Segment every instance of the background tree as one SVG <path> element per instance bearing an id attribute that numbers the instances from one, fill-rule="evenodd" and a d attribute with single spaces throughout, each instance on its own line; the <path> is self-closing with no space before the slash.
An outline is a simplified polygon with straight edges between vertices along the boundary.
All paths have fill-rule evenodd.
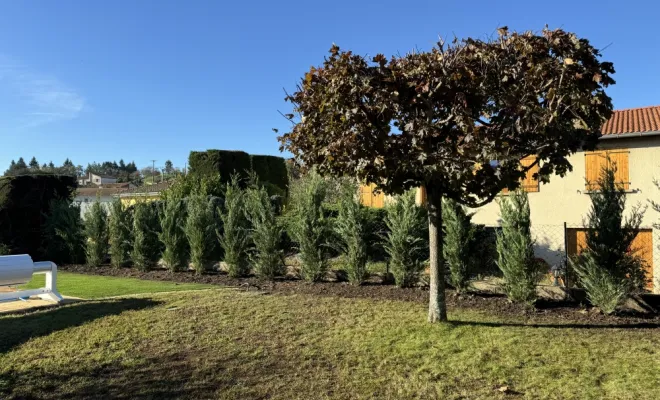
<path id="1" fill-rule="evenodd" d="M 40 169 L 40 167 L 39 163 L 35 157 L 32 157 L 32 158 L 29 163 L 29 168 L 34 171 L 36 171 Z"/>
<path id="2" fill-rule="evenodd" d="M 170 174 L 174 171 L 173 164 L 171 160 L 167 160 L 165 163 L 164 171 L 166 174 Z"/>
<path id="3" fill-rule="evenodd" d="M 16 163 L 15 167 L 17 168 L 15 169 L 19 171 L 27 169 L 27 166 L 23 158 L 24 157 L 20 157 Z"/>
<path id="4" fill-rule="evenodd" d="M 539 164 L 539 178 L 545 181 L 552 172 L 562 176 L 571 168 L 567 157 L 578 150 L 582 144 L 594 145 L 603 122 L 611 115 L 612 105 L 603 88 L 615 82 L 610 76 L 614 71 L 611 63 L 599 61 L 600 53 L 586 40 L 561 30 L 544 30 L 540 33 L 510 33 L 502 27 L 496 40 L 467 39 L 447 45 L 441 42 L 429 52 L 415 52 L 389 59 L 379 54 L 369 60 L 333 45 L 322 66 L 310 68 L 295 91 L 285 99 L 293 104 L 293 113 L 287 116 L 294 124 L 292 130 L 279 138 L 283 150 L 288 150 L 306 166 L 316 166 L 320 174 L 347 175 L 375 185 L 387 193 L 398 193 L 423 185 L 427 188 L 430 250 L 430 284 L 429 321 L 447 320 L 444 293 L 444 274 L 442 269 L 441 206 L 443 196 L 473 207 L 488 203 L 504 188 L 515 189 L 528 170 Z M 522 168 L 521 159 L 535 154 L 537 160 Z"/>

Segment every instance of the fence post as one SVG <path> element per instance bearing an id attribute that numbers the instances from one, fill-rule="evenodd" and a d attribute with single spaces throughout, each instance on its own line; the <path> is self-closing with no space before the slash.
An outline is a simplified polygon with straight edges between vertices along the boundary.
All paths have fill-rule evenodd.
<path id="1" fill-rule="evenodd" d="M 569 270 L 568 249 L 568 242 L 567 227 L 567 223 L 565 222 L 563 223 L 564 229 L 564 245 L 565 259 L 564 257 L 565 263 L 565 272 L 564 283 L 566 288 L 570 288 L 569 281 Z"/>

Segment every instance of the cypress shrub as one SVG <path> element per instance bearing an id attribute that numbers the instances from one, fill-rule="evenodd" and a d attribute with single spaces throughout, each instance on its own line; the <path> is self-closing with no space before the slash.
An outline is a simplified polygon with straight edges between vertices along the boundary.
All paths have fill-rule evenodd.
<path id="1" fill-rule="evenodd" d="M 530 228 L 530 212 L 527 193 L 521 190 L 517 190 L 507 197 L 502 198 L 499 202 L 501 212 L 502 230 L 497 234 L 496 244 L 498 256 L 498 266 L 502 272 L 505 282 L 504 290 L 511 301 L 532 304 L 536 299 L 536 285 L 541 277 L 542 271 L 534 256 L 533 245 Z"/>
<path id="2" fill-rule="evenodd" d="M 606 313 L 612 313 L 615 309 L 629 294 L 644 290 L 647 281 L 642 260 L 636 254 L 637 249 L 632 248 L 632 244 L 638 232 L 645 211 L 638 205 L 633 207 L 629 216 L 625 219 L 626 193 L 616 182 L 616 166 L 608 161 L 596 183 L 599 190 L 589 194 L 592 204 L 587 219 L 586 245 L 581 255 L 573 259 L 571 264 L 592 303 Z"/>
<path id="3" fill-rule="evenodd" d="M 133 212 L 133 247 L 131 255 L 134 265 L 139 269 L 145 271 L 152 269 L 157 263 L 160 257 L 159 227 L 158 214 L 157 209 L 155 204 L 144 202 L 138 202 L 134 205 Z"/>
<path id="4" fill-rule="evenodd" d="M 411 287 L 419 282 L 420 275 L 424 268 L 424 261 L 428 255 L 427 226 L 424 216 L 423 209 L 415 204 L 415 191 L 409 191 L 400 196 L 386 207 L 387 214 L 386 223 L 388 231 L 385 237 L 384 247 L 389 257 L 390 268 L 394 277 L 396 285 L 402 287 Z"/>
<path id="5" fill-rule="evenodd" d="M 51 201 L 50 210 L 46 218 L 44 229 L 44 238 L 46 255 L 49 260 L 58 263 L 79 263 L 84 261 L 85 243 L 84 228 L 82 220 L 80 216 L 81 212 L 79 206 L 71 203 L 69 199 L 57 199 Z"/>
<path id="6" fill-rule="evenodd" d="M 131 232 L 132 220 L 131 215 L 118 197 L 111 203 L 108 220 L 109 232 L 110 262 L 113 267 L 117 268 L 126 266 L 130 264 L 130 256 L 132 243 L 131 240 Z"/>
<path id="7" fill-rule="evenodd" d="M 329 225 L 329 220 L 324 215 L 322 206 L 326 196 L 327 182 L 317 173 L 313 171 L 303 177 L 292 187 L 291 196 L 291 203 L 292 209 L 289 221 L 290 225 L 290 235 L 297 244 L 301 259 L 301 275 L 303 279 L 312 282 L 320 281 L 324 278 L 328 268 L 328 249 L 327 236 L 332 230 Z"/>
<path id="8" fill-rule="evenodd" d="M 77 184 L 75 177 L 55 175 L 21 175 L 23 176 L 0 177 L 0 242 L 11 248 L 13 254 L 30 254 L 34 259 L 42 258 L 46 255 L 48 244 L 44 242 L 44 228 L 53 200 L 71 200 Z"/>
<path id="9" fill-rule="evenodd" d="M 344 257 L 349 282 L 356 285 L 362 284 L 368 278 L 368 272 L 366 267 L 368 259 L 368 247 L 367 243 L 368 231 L 368 223 L 366 207 L 362 206 L 356 197 L 358 188 L 354 183 L 347 181 L 342 186 L 338 214 L 334 224 L 335 231 L 339 240 L 340 251 Z"/>
<path id="10" fill-rule="evenodd" d="M 187 238 L 190 251 L 190 260 L 197 274 L 201 274 L 206 271 L 206 268 L 212 256 L 214 248 L 214 243 L 213 236 L 215 228 L 215 222 L 212 205 L 208 197 L 204 195 L 192 195 L 187 200 L 187 215 L 184 232 Z"/>
<path id="11" fill-rule="evenodd" d="M 224 203 L 224 207 L 220 210 L 220 214 L 223 226 L 222 234 L 218 233 L 218 238 L 221 246 L 224 252 L 224 260 L 227 265 L 229 275 L 233 277 L 245 277 L 249 272 L 249 268 L 246 250 L 248 243 L 247 221 L 245 215 L 245 192 L 240 186 L 239 176 L 235 173 L 226 187 Z"/>
<path id="12" fill-rule="evenodd" d="M 86 248 L 87 264 L 93 267 L 100 266 L 105 260 L 108 250 L 108 217 L 106 211 L 101 204 L 98 198 L 92 204 L 85 214 L 84 221 L 86 240 Z"/>
<path id="13" fill-rule="evenodd" d="M 260 187 L 258 188 L 249 188 L 245 196 L 245 209 L 247 218 L 250 225 L 250 238 L 253 245 L 249 257 L 255 272 L 260 278 L 272 280 L 277 276 L 284 274 L 284 269 L 282 243 L 282 238 L 283 230 L 279 223 L 270 199 L 265 188 Z"/>
<path id="14" fill-rule="evenodd" d="M 182 199 L 171 197 L 164 204 L 160 220 L 161 224 L 161 232 L 159 237 L 164 249 L 162 257 L 165 264 L 168 269 L 173 272 L 182 271 L 188 268 L 188 239 L 184 230 L 185 225 L 187 221 L 186 216 L 186 204 Z"/>
<path id="15" fill-rule="evenodd" d="M 444 227 L 444 234 L 443 253 L 444 259 L 449 269 L 449 278 L 450 282 L 459 293 L 465 291 L 468 287 L 470 275 L 475 269 L 474 267 L 476 259 L 480 255 L 476 253 L 476 231 L 475 227 L 471 222 L 472 214 L 467 213 L 464 207 L 451 199 L 444 199 L 442 205 L 442 215 Z"/>

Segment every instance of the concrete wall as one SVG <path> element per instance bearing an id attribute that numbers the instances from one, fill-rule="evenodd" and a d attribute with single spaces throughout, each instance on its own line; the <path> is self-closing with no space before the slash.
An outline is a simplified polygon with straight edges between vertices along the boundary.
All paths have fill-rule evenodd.
<path id="1" fill-rule="evenodd" d="M 540 184 L 539 192 L 528 194 L 531 214 L 532 230 L 537 242 L 537 256 L 542 257 L 552 264 L 558 261 L 563 253 L 564 246 L 563 225 L 565 221 L 569 227 L 581 227 L 590 207 L 590 198 L 585 192 L 585 155 L 581 152 L 569 157 L 574 170 L 564 177 L 552 176 L 548 184 Z M 630 191 L 627 198 L 627 210 L 631 209 L 635 204 L 648 205 L 648 200 L 652 199 L 660 203 L 660 191 L 653 183 L 653 179 L 660 179 L 660 136 L 619 139 L 604 139 L 599 142 L 599 149 L 629 149 L 629 169 Z M 476 223 L 492 226 L 499 225 L 499 207 L 495 201 L 478 209 L 472 220 Z M 657 282 L 660 278 L 660 232 L 655 228 L 653 232 L 654 244 L 654 280 L 656 293 L 659 289 Z M 649 207 L 644 216 L 642 228 L 653 228 L 653 224 L 660 222 L 660 215 Z"/>

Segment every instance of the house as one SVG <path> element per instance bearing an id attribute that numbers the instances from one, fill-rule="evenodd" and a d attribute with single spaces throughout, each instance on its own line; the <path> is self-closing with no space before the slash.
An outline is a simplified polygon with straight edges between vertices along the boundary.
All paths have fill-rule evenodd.
<path id="1" fill-rule="evenodd" d="M 602 135 L 598 143 L 596 151 L 578 152 L 568 158 L 574 169 L 563 177 L 551 176 L 548 184 L 541 183 L 532 177 L 538 168 L 530 170 L 521 186 L 528 193 L 531 215 L 531 228 L 535 243 L 536 256 L 543 259 L 550 265 L 558 265 L 569 256 L 576 254 L 585 244 L 584 222 L 591 205 L 589 191 L 595 189 L 587 184 L 596 180 L 608 156 L 617 166 L 616 179 L 627 192 L 627 213 L 636 205 L 647 206 L 650 200 L 660 201 L 660 190 L 654 184 L 655 179 L 660 180 L 660 106 L 615 111 L 601 129 Z M 648 207 L 637 236 L 632 246 L 646 262 L 651 283 L 648 288 L 660 294 L 660 229 L 654 227 L 654 223 L 660 223 L 660 214 Z M 500 226 L 500 209 L 496 201 L 474 210 L 473 223 L 494 227 Z M 382 205 L 385 199 L 384 195 L 373 192 L 373 186 L 362 186 L 360 194 L 363 204 L 377 207 Z M 423 191 L 419 190 L 418 198 L 423 197 Z M 532 161 L 523 159 L 523 164 Z M 508 195 L 503 191 L 502 196 Z"/>
<path id="2" fill-rule="evenodd" d="M 161 192 L 170 186 L 170 182 L 163 182 L 151 185 L 145 185 L 129 189 L 115 195 L 115 197 L 119 197 L 124 205 L 129 206 L 141 201 L 152 201 L 160 199 Z"/>
<path id="3" fill-rule="evenodd" d="M 81 210 L 81 216 L 84 216 L 91 204 L 98 199 L 104 207 L 108 207 L 110 202 L 120 193 L 130 189 L 131 185 L 127 183 L 121 184 L 110 184 L 103 187 L 83 187 L 77 189 L 73 202 L 79 205 Z"/>
<path id="4" fill-rule="evenodd" d="M 93 185 L 100 186 L 106 184 L 113 184 L 117 182 L 117 178 L 105 175 L 94 174 L 90 172 L 87 176 L 79 177 L 78 180 L 78 184 L 81 186 Z"/>

